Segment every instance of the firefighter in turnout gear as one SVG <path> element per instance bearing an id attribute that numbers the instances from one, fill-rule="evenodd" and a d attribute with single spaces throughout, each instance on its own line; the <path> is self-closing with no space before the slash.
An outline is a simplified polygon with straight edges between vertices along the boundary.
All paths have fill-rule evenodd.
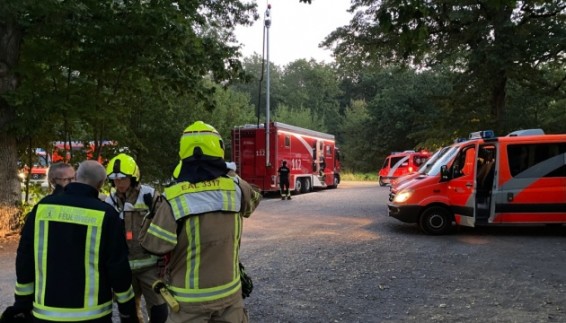
<path id="1" fill-rule="evenodd" d="M 165 189 L 164 195 L 169 203 L 162 203 L 157 211 L 147 232 L 141 242 L 144 248 L 156 254 L 171 253 L 170 265 L 171 275 L 168 288 L 174 297 L 180 304 L 180 310 L 176 312 L 170 311 L 168 322 L 248 322 L 248 316 L 244 306 L 241 276 L 245 277 L 241 272 L 239 260 L 239 250 L 244 218 L 249 217 L 256 208 L 261 198 L 260 193 L 249 184 L 237 176 L 230 177 L 228 168 L 224 160 L 224 148 L 222 138 L 213 127 L 198 120 L 185 129 L 180 141 L 180 154 L 181 163 L 172 176 L 177 179 L 177 183 Z M 243 278 L 247 288 L 252 283 Z"/>
<path id="2" fill-rule="evenodd" d="M 145 300 L 147 313 L 151 322 L 156 323 L 166 322 L 167 316 L 167 306 L 164 299 L 153 291 L 152 284 L 159 279 L 160 269 L 158 265 L 160 257 L 150 254 L 140 246 L 139 241 L 140 233 L 144 225 L 149 225 L 153 210 L 160 200 L 160 194 L 152 187 L 140 184 L 140 171 L 133 157 L 122 153 L 111 159 L 105 171 L 114 189 L 104 201 L 111 205 L 118 211 L 125 226 L 125 236 L 129 251 L 129 263 L 132 270 L 132 283 L 136 299 L 140 321 L 144 321 L 140 306 L 142 294 Z"/>
<path id="3" fill-rule="evenodd" d="M 279 178 L 279 182 L 281 198 L 283 200 L 288 199 L 286 200 L 291 200 L 291 195 L 289 187 L 289 180 L 290 170 L 287 166 L 287 162 L 286 161 L 282 161 L 282 165 L 278 170 Z"/>
<path id="4" fill-rule="evenodd" d="M 104 167 L 96 161 L 88 160 L 79 165 L 76 175 L 76 182 L 69 183 L 62 194 L 47 196 L 38 203 L 29 214 L 24 226 L 17 251 L 16 262 L 17 281 L 15 288 L 15 303 L 4 312 L 0 321 L 5 322 L 31 321 L 38 322 L 112 322 L 112 301 L 114 297 L 117 302 L 122 322 L 138 322 L 131 283 L 131 273 L 127 258 L 128 251 L 123 232 L 123 227 L 118 214 L 112 207 L 98 199 L 98 192 L 107 178 Z"/>

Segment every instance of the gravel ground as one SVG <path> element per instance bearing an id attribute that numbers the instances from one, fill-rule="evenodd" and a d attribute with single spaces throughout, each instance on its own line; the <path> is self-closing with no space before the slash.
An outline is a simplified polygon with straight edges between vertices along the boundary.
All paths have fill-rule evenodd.
<path id="1" fill-rule="evenodd" d="M 529 322 L 566 322 L 566 280 L 564 239 L 566 235 L 566 227 L 497 227 L 463 228 L 450 235 L 440 237 L 424 235 L 413 225 L 405 224 L 387 216 L 386 202 L 388 189 L 375 183 L 357 182 L 343 182 L 338 189 L 320 191 L 294 196 L 292 201 L 282 201 L 275 197 L 266 197 L 251 218 L 245 221 L 241 259 L 254 282 L 254 292 L 246 301 L 251 322 Z M 2 242 L 0 246 L 0 301 L 2 305 L 11 304 L 14 276 L 14 243 Z"/>

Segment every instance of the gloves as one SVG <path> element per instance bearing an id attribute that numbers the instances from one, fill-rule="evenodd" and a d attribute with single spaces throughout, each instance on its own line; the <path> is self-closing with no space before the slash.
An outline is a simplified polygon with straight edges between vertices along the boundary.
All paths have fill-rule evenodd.
<path id="1" fill-rule="evenodd" d="M 240 274 L 242 290 L 242 297 L 245 298 L 250 296 L 253 290 L 253 282 L 250 276 L 245 272 L 245 268 L 241 262 L 239 263 L 240 273 Z"/>
<path id="2" fill-rule="evenodd" d="M 133 314 L 126 315 L 122 314 L 120 314 L 120 322 L 123 323 L 139 323 L 139 321 L 137 315 Z"/>
<path id="3" fill-rule="evenodd" d="M 29 323 L 33 322 L 33 316 L 31 310 L 27 310 L 23 309 L 13 306 L 8 306 L 0 318 L 0 323 Z"/>
<path id="4" fill-rule="evenodd" d="M 139 320 L 137 316 L 136 304 L 134 299 L 131 299 L 131 300 L 127 302 L 122 304 L 118 302 L 118 307 L 120 315 L 120 319 L 121 323 L 139 323 Z"/>

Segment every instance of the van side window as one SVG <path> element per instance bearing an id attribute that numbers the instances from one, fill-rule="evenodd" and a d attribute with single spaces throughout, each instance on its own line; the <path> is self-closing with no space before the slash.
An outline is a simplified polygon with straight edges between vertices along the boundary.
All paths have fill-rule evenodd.
<path id="1" fill-rule="evenodd" d="M 541 163 L 559 155 L 562 155 L 566 153 L 566 143 L 542 143 L 538 144 L 526 144 L 508 145 L 507 150 L 510 173 L 514 177 L 523 172 L 531 168 L 539 166 Z M 557 166 L 546 169 L 545 168 L 544 177 L 566 177 L 566 166 L 564 163 L 564 158 L 557 157 L 561 160 L 561 162 L 551 164 Z"/>
<path id="2" fill-rule="evenodd" d="M 406 157 L 404 156 L 400 157 L 393 157 L 391 158 L 390 167 L 392 167 L 398 164 L 402 159 L 406 159 Z M 405 161 L 399 165 L 397 166 L 407 166 L 409 162 Z"/>
<path id="3" fill-rule="evenodd" d="M 462 150 L 456 158 L 452 167 L 453 174 L 453 178 L 464 176 L 469 176 L 474 173 L 475 157 L 475 146 L 469 146 L 462 149 Z"/>
<path id="4" fill-rule="evenodd" d="M 383 165 L 382 164 L 382 169 L 387 168 L 389 165 L 390 158 L 388 158 L 390 157 L 386 158 Z"/>

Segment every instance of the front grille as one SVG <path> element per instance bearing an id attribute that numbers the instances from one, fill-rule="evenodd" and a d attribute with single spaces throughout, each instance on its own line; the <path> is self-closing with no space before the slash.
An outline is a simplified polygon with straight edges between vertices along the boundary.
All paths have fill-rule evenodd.
<path id="1" fill-rule="evenodd" d="M 46 174 L 31 174 L 30 179 L 33 180 L 42 180 L 46 178 Z"/>

